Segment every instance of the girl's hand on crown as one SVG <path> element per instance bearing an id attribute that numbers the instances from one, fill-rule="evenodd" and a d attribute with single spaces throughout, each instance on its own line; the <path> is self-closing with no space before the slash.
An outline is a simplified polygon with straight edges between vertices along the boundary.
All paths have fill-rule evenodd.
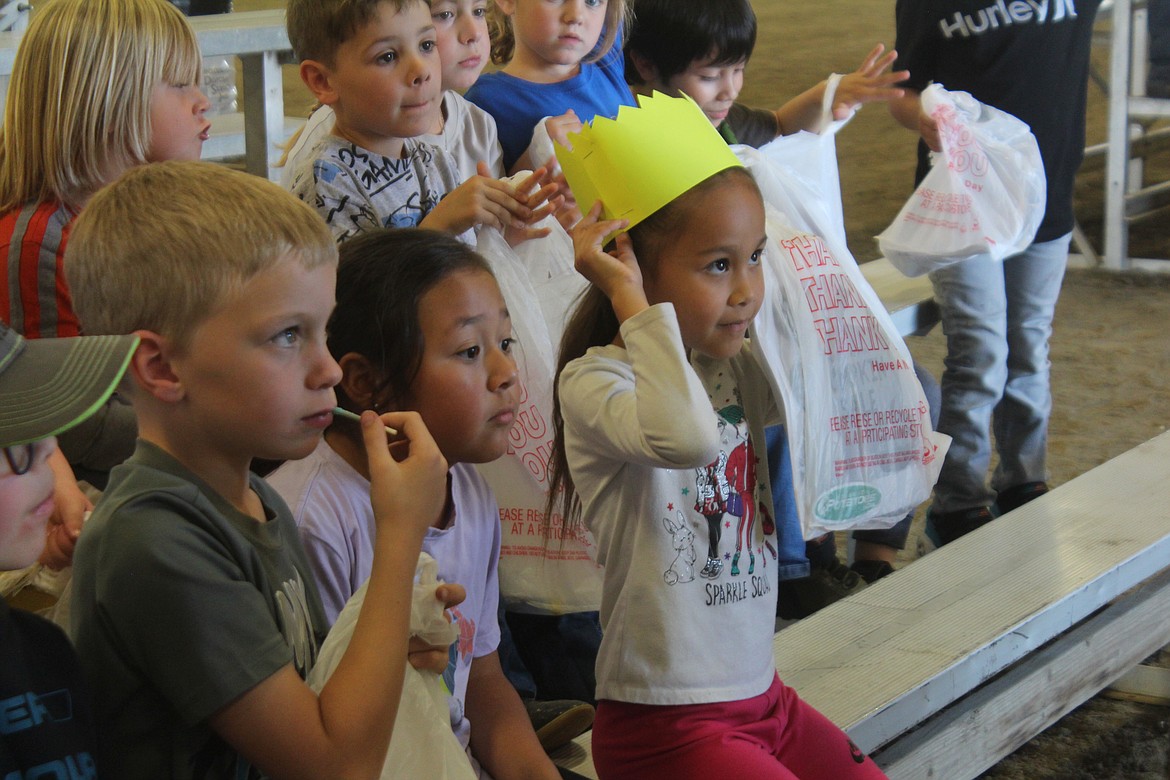
<path id="1" fill-rule="evenodd" d="M 430 213 L 420 222 L 420 227 L 446 231 L 456 235 L 480 225 L 488 225 L 502 231 L 509 227 L 524 228 L 533 217 L 533 212 L 518 195 L 516 189 L 509 184 L 493 177 L 485 163 L 478 164 L 479 174 L 469 179 L 448 193 Z"/>
<path id="2" fill-rule="evenodd" d="M 448 465 L 419 415 L 413 412 L 388 412 L 380 416 L 368 410 L 361 415 L 361 428 L 370 470 L 371 502 L 379 533 L 385 528 L 404 528 L 420 536 L 440 517 L 446 501 Z M 405 455 L 401 454 L 401 446 L 396 442 L 396 456 L 391 456 L 385 425 L 400 431 L 406 442 Z"/>
<path id="3" fill-rule="evenodd" d="M 574 246 L 575 268 L 593 284 L 603 291 L 610 300 L 619 323 L 649 307 L 643 286 L 641 271 L 628 234 L 620 232 L 614 240 L 614 249 L 606 253 L 603 243 L 610 234 L 628 227 L 628 220 L 600 220 L 603 205 L 598 200 L 570 232 Z"/>
<path id="4" fill-rule="evenodd" d="M 834 118 L 838 120 L 847 118 L 852 111 L 867 102 L 884 101 L 900 97 L 904 94 L 904 90 L 893 86 L 909 78 L 909 71 L 886 72 L 897 58 L 897 51 L 891 51 L 883 56 L 885 46 L 879 43 L 869 53 L 857 70 L 842 77 L 838 85 L 831 110 Z"/>

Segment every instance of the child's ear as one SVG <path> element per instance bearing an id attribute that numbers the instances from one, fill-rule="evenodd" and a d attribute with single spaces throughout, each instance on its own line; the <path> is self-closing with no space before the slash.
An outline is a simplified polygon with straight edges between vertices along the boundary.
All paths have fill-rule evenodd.
<path id="1" fill-rule="evenodd" d="M 660 85 L 659 73 L 655 65 L 650 59 L 640 52 L 632 50 L 628 50 L 629 59 L 633 64 L 638 75 L 640 84 L 655 87 Z"/>
<path id="2" fill-rule="evenodd" d="M 318 102 L 324 105 L 332 105 L 337 102 L 337 93 L 333 86 L 332 79 L 332 74 L 329 68 L 319 61 L 311 60 L 303 60 L 300 64 L 299 73 L 304 83 L 314 95 Z"/>
<path id="3" fill-rule="evenodd" d="M 343 372 L 342 378 L 339 384 L 339 389 L 361 409 L 375 408 L 378 400 L 376 394 L 381 383 L 379 373 L 365 356 L 355 352 L 351 352 L 344 355 L 338 362 Z"/>
<path id="4" fill-rule="evenodd" d="M 502 14 L 510 17 L 514 14 L 515 8 L 515 0 L 495 0 L 495 4 Z"/>
<path id="5" fill-rule="evenodd" d="M 129 370 L 139 388 L 165 403 L 175 403 L 183 398 L 185 391 L 171 363 L 174 348 L 167 339 L 156 333 L 140 329 L 134 333 L 141 339 L 131 359 Z"/>

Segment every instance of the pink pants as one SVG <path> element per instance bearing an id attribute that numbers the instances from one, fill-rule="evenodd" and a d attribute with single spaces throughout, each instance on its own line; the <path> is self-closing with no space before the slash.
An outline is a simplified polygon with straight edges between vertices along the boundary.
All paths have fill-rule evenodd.
<path id="1" fill-rule="evenodd" d="M 600 780 L 709 780 L 726 777 L 741 777 L 756 780 L 881 780 L 887 776 L 849 740 L 843 731 L 805 702 L 777 677 L 766 693 L 746 700 L 695 705 L 653 706 L 606 700 L 599 701 L 592 736 L 592 752 Z"/>

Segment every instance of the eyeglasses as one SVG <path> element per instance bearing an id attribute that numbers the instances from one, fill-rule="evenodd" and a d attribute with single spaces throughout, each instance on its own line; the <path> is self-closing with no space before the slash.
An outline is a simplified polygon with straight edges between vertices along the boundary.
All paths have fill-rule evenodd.
<path id="1" fill-rule="evenodd" d="M 26 444 L 3 448 L 4 455 L 11 469 L 12 474 L 18 476 L 27 473 L 33 466 L 36 447 L 36 442 L 31 442 Z"/>

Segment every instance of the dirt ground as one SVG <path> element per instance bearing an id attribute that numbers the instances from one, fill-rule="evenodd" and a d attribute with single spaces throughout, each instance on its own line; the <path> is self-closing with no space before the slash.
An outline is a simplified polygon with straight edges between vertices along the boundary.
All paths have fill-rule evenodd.
<path id="1" fill-rule="evenodd" d="M 1170 275 L 1113 274 L 1091 270 L 1071 270 L 1065 280 L 1052 341 L 1054 408 L 1051 424 L 1050 461 L 1052 484 L 1060 484 L 1165 430 L 1170 418 L 1170 340 L 1165 336 L 1170 317 Z M 823 0 L 813 3 L 790 0 L 754 0 L 761 28 L 742 99 L 751 105 L 774 107 L 831 73 L 852 71 L 877 40 L 893 45 L 893 0 Z M 1098 696 L 981 776 L 989 780 L 1151 780 L 1167 778 L 1170 708 L 1116 701 Z M 838 145 L 846 222 L 851 249 L 860 262 L 878 257 L 875 236 L 890 222 L 912 190 L 915 136 L 894 123 L 883 106 L 869 106 L 840 134 Z M 1098 251 L 1102 246 L 1104 157 L 1087 159 L 1078 178 L 1075 203 L 1078 221 Z M 1165 212 L 1135 225 L 1130 234 L 1131 256 L 1170 258 L 1170 237 Z M 939 328 L 927 336 L 908 340 L 913 355 L 937 375 L 941 374 L 945 346 Z M 1105 140 L 1105 94 L 1090 83 L 1088 144 Z M 289 114 L 305 110 L 310 102 L 298 85 L 295 68 L 286 71 L 286 109 Z M 1170 147 L 1164 147 L 1147 161 L 1155 180 L 1170 178 Z M 1108 73 L 1108 40 L 1096 43 L 1092 60 L 1098 73 Z M 282 0 L 236 0 L 236 10 L 279 7 Z M 903 564 L 911 562 L 916 541 L 912 536 Z M 1107 21 L 1097 23 L 1101 33 L 1107 33 Z"/>

